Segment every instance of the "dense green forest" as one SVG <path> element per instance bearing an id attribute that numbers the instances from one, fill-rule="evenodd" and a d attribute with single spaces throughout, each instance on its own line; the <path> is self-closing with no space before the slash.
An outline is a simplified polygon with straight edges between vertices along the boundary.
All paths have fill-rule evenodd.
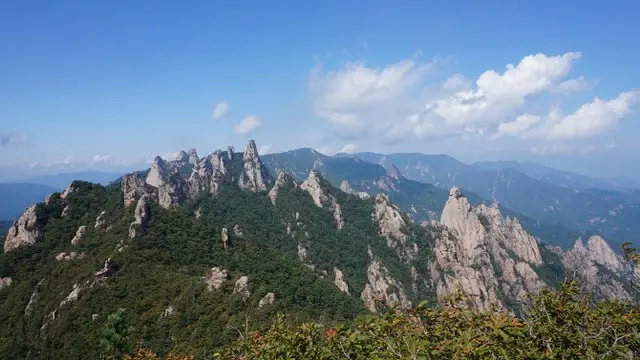
<path id="1" fill-rule="evenodd" d="M 638 308 L 615 302 L 592 302 L 572 281 L 557 291 L 552 289 L 566 277 L 558 255 L 543 249 L 545 262 L 535 272 L 552 287 L 532 299 L 525 312 L 478 311 L 467 308 L 461 298 L 437 299 L 431 280 L 437 231 L 412 221 L 403 213 L 389 215 L 402 217 L 404 241 L 421 249 L 418 257 L 401 256 L 398 245 L 392 246 L 371 216 L 378 199 L 362 199 L 331 186 L 330 181 L 319 177 L 318 189 L 323 193 L 325 206 L 318 206 L 307 191 L 290 181 L 280 184 L 274 200 L 263 191 L 250 192 L 237 185 L 245 165 L 241 156 L 234 156 L 215 196 L 202 194 L 185 199 L 180 205 L 163 208 L 156 200 L 148 203 L 148 223 L 131 239 L 130 227 L 138 214 L 135 204 L 125 208 L 121 182 L 105 186 L 76 180 L 64 197 L 57 193 L 34 209 L 44 235 L 34 246 L 25 246 L 0 254 L 0 277 L 12 281 L 0 290 L 0 358 L 7 359 L 194 358 L 198 359 L 235 358 L 277 359 L 284 358 L 356 359 L 375 358 L 590 358 L 610 358 L 638 351 Z M 390 309 L 380 298 L 379 315 L 369 313 L 360 298 L 367 286 L 388 275 L 386 295 L 404 294 L 413 307 Z M 349 290 L 339 290 L 334 280 L 339 269 Z M 343 225 L 337 227 L 334 201 L 340 207 Z M 385 266 L 376 276 L 369 271 L 374 261 Z M 213 284 L 210 273 L 225 273 Z"/>

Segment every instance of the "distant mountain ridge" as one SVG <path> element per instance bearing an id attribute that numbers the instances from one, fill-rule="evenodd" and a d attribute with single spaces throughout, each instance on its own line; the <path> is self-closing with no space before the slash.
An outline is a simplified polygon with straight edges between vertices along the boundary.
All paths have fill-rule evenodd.
<path id="1" fill-rule="evenodd" d="M 23 212 L 25 208 L 35 202 L 41 201 L 48 195 L 59 190 L 59 189 L 45 185 L 26 183 L 0 183 L 0 220 L 14 220 Z"/>
<path id="2" fill-rule="evenodd" d="M 429 183 L 444 189 L 455 185 L 474 192 L 483 197 L 497 202 L 512 210 L 546 223 L 554 223 L 588 232 L 600 233 L 606 236 L 612 244 L 618 246 L 625 241 L 638 241 L 640 232 L 640 225 L 636 220 L 640 215 L 640 205 L 637 192 L 623 192 L 593 188 L 579 188 L 572 185 L 579 184 L 595 184 L 600 180 L 592 180 L 580 175 L 559 171 L 552 176 L 553 169 L 540 166 L 535 166 L 538 171 L 536 177 L 545 178 L 541 180 L 530 176 L 517 169 L 504 166 L 513 163 L 499 164 L 481 163 L 476 166 L 468 165 L 446 155 L 427 155 L 414 153 L 385 155 L 372 153 L 360 153 L 352 156 L 389 168 L 393 164 L 406 178 L 425 183 Z M 570 178 L 568 182 L 562 179 Z"/>
<path id="3" fill-rule="evenodd" d="M 49 186 L 61 190 L 63 189 L 74 180 L 86 181 L 106 185 L 118 179 L 124 172 L 113 173 L 109 172 L 91 171 L 83 171 L 81 172 L 76 172 L 42 175 L 25 179 L 18 182 L 37 184 Z"/>

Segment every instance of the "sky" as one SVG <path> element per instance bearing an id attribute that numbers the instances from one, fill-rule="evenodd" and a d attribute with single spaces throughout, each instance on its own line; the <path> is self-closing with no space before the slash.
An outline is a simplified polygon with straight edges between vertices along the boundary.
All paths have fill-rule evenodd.
<path id="1" fill-rule="evenodd" d="M 239 149 L 254 138 L 262 154 L 309 146 L 327 154 L 358 151 L 444 153 L 463 161 L 498 160 L 534 161 L 563 169 L 599 176 L 624 176 L 640 178 L 640 141 L 640 37 L 640 3 L 633 1 L 355 1 L 118 1 L 109 2 L 4 0 L 0 5 L 0 173 L 16 176 L 76 170 L 102 170 L 144 166 L 156 155 L 170 157 L 181 149 L 196 148 L 201 155 L 232 145 Z"/>

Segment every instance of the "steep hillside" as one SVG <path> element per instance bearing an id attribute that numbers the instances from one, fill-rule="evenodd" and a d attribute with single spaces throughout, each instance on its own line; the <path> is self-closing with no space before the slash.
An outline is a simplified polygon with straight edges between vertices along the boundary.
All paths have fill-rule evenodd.
<path id="1" fill-rule="evenodd" d="M 58 189 L 48 186 L 29 183 L 0 183 L 0 220 L 14 220 L 23 212 L 26 207 L 36 202 L 41 200 L 47 195 L 55 191 L 58 191 Z"/>
<path id="2" fill-rule="evenodd" d="M 304 179 L 310 170 L 317 170 L 335 186 L 340 188 L 344 191 L 363 196 L 370 196 L 380 192 L 388 194 L 392 200 L 412 218 L 416 221 L 432 220 L 439 219 L 441 213 L 448 196 L 448 190 L 430 184 L 407 179 L 395 166 L 388 164 L 388 170 L 377 164 L 364 161 L 359 157 L 347 156 L 330 157 L 311 149 L 299 149 L 288 152 L 267 155 L 262 158 L 272 173 L 282 170 L 294 175 L 298 180 Z M 567 249 L 571 247 L 578 236 L 587 234 L 579 231 L 574 228 L 552 222 L 544 222 L 533 219 L 500 205 L 500 210 L 506 215 L 518 217 L 526 229 L 544 242 L 559 245 Z M 472 205 L 488 204 L 492 203 L 470 191 L 465 190 L 466 197 Z M 447 156 L 440 156 L 446 165 L 467 166 Z"/>
<path id="3" fill-rule="evenodd" d="M 519 315 L 527 301 L 527 295 L 556 285 L 570 273 L 593 282 L 593 294 L 600 298 L 613 298 L 635 303 L 638 294 L 630 284 L 634 270 L 619 259 L 604 240 L 589 240 L 585 251 L 590 263 L 577 265 L 573 259 L 578 250 L 565 253 L 558 249 L 541 247 L 514 217 L 505 216 L 498 207 L 481 204 L 473 207 L 457 187 L 446 194 L 438 220 L 415 223 L 384 194 L 365 195 L 345 186 L 339 189 L 313 169 L 300 181 L 280 170 L 274 177 L 261 159 L 252 140 L 243 152 L 219 151 L 200 159 L 193 150 L 168 163 L 157 156 L 150 170 L 124 175 L 119 183 L 105 186 L 75 180 L 64 192 L 48 196 L 45 201 L 30 207 L 9 227 L 0 264 L 0 358 L 100 358 L 106 350 L 100 347 L 107 328 L 124 313 L 132 336 L 139 336 L 155 353 L 186 352 L 209 359 L 214 351 L 243 336 L 245 331 L 265 329 L 279 311 L 294 320 L 313 320 L 329 324 L 344 323 L 363 313 L 412 308 L 424 300 L 434 305 L 460 290 L 468 299 L 467 304 L 480 311 L 495 305 Z M 335 166 L 346 171 L 350 167 L 339 161 Z M 362 177 L 362 187 L 370 181 Z"/>
<path id="4" fill-rule="evenodd" d="M 386 155 L 369 153 L 357 154 L 360 159 L 381 165 L 387 168 L 395 167 L 407 178 L 425 183 L 433 184 L 444 189 L 457 186 L 476 193 L 481 197 L 495 201 L 507 208 L 547 224 L 557 224 L 585 232 L 603 234 L 618 248 L 625 241 L 639 241 L 640 225 L 634 220 L 640 216 L 640 202 L 631 194 L 620 192 L 581 188 L 567 185 L 575 183 L 585 184 L 586 180 L 575 174 L 564 183 L 559 180 L 567 174 L 553 173 L 536 168 L 537 173 L 532 169 L 526 168 L 534 177 L 528 175 L 514 168 L 498 166 L 503 164 L 479 164 L 478 167 L 466 165 L 452 158 L 443 155 L 399 154 Z"/>

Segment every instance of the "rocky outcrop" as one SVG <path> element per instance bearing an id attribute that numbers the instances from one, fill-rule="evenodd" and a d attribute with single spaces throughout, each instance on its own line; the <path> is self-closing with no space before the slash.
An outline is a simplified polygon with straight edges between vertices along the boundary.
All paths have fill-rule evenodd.
<path id="1" fill-rule="evenodd" d="M 160 317 L 163 319 L 168 317 L 174 314 L 175 312 L 175 311 L 174 307 L 170 305 L 164 310 Z"/>
<path id="2" fill-rule="evenodd" d="M 411 307 L 411 303 L 408 299 L 401 283 L 392 277 L 387 269 L 378 260 L 374 260 L 367 269 L 367 282 L 361 295 L 361 299 L 368 310 L 373 313 L 377 313 L 379 304 L 389 307 L 399 306 L 403 308 L 407 308 Z"/>
<path id="3" fill-rule="evenodd" d="M 600 298 L 615 299 L 626 302 L 630 302 L 634 299 L 625 286 L 633 276 L 633 271 L 632 267 L 624 262 L 623 259 L 616 254 L 602 237 L 595 235 L 589 238 L 585 247 L 581 239 L 577 240 L 573 248 L 565 254 L 561 253 L 566 275 L 578 278 L 585 290 Z"/>
<path id="4" fill-rule="evenodd" d="M 259 302 L 258 307 L 261 308 L 262 308 L 269 305 L 273 305 L 275 302 L 275 294 L 271 292 L 268 292 Z"/>
<path id="5" fill-rule="evenodd" d="M 344 280 L 344 276 L 342 271 L 337 268 L 334 267 L 334 273 L 335 275 L 334 284 L 340 291 L 344 293 L 349 294 L 349 289 L 348 285 Z"/>
<path id="6" fill-rule="evenodd" d="M 44 233 L 44 224 L 42 219 L 38 218 L 36 211 L 36 205 L 32 205 L 26 209 L 19 219 L 9 228 L 4 244 L 4 253 L 25 246 L 31 246 L 42 240 Z"/>
<path id="7" fill-rule="evenodd" d="M 136 173 L 132 173 L 123 176 L 121 182 L 121 187 L 123 194 L 125 208 L 133 204 L 145 194 L 145 180 L 141 176 Z"/>
<path id="8" fill-rule="evenodd" d="M 96 280 L 97 281 L 103 281 L 112 276 L 119 270 L 119 265 L 114 261 L 110 258 L 106 259 L 102 268 L 93 274 Z"/>
<path id="9" fill-rule="evenodd" d="M 240 228 L 238 224 L 237 224 L 233 226 L 234 235 L 237 237 L 242 237 L 243 235 L 243 233 Z"/>
<path id="10" fill-rule="evenodd" d="M 416 244 L 408 242 L 408 237 L 405 231 L 406 223 L 399 209 L 394 205 L 390 201 L 386 194 L 378 194 L 375 199 L 374 206 L 374 210 L 372 214 L 373 221 L 377 224 L 380 234 L 387 239 L 387 246 L 396 249 L 401 258 L 409 260 L 413 259 L 417 256 L 418 248 Z"/>
<path id="11" fill-rule="evenodd" d="M 536 240 L 523 229 L 517 219 L 503 217 L 496 205 L 487 206 L 483 204 L 474 209 L 459 189 L 454 187 L 450 192 L 449 197 L 442 212 L 440 224 L 431 223 L 427 226 L 436 240 L 435 251 L 435 261 L 431 265 L 431 277 L 439 298 L 461 291 L 469 300 L 469 305 L 481 310 L 487 309 L 493 304 L 504 306 L 503 300 L 508 300 L 510 304 L 522 304 L 526 299 L 527 293 L 538 293 L 545 285 L 539 278 L 534 268 L 542 264 L 542 260 Z"/>
<path id="12" fill-rule="evenodd" d="M 323 207 L 323 202 L 327 202 L 328 198 L 324 192 L 321 186 L 320 182 L 321 182 L 319 173 L 315 170 L 311 170 L 307 179 L 298 186 L 303 190 L 309 193 L 313 200 L 316 205 L 321 208 Z"/>
<path id="13" fill-rule="evenodd" d="M 140 199 L 137 204 L 134 212 L 135 220 L 131 224 L 129 230 L 129 237 L 134 238 L 139 235 L 144 233 L 146 230 L 150 215 L 150 203 L 152 200 L 152 196 L 144 194 Z"/>
<path id="14" fill-rule="evenodd" d="M 236 281 L 233 293 L 238 294 L 245 300 L 250 296 L 250 292 L 248 286 L 248 277 L 246 276 L 242 276 Z"/>
<path id="15" fill-rule="evenodd" d="M 395 165 L 392 164 L 386 168 L 387 172 L 387 176 L 397 180 L 401 178 L 402 178 L 401 172 L 399 170 Z"/>
<path id="16" fill-rule="evenodd" d="M 152 166 L 145 180 L 146 184 L 150 185 L 157 188 L 165 184 L 168 180 L 170 174 L 168 165 L 160 156 L 156 156 L 153 161 Z"/>
<path id="17" fill-rule="evenodd" d="M 188 157 L 188 163 L 193 166 L 197 165 L 199 161 L 199 158 L 197 152 L 195 148 L 191 148 L 187 153 Z"/>
<path id="18" fill-rule="evenodd" d="M 30 315 L 34 305 L 36 303 L 39 293 L 39 289 L 44 282 L 46 278 L 42 278 L 36 285 L 36 286 L 31 295 L 29 301 L 24 310 L 24 312 L 25 316 L 26 316 Z"/>
<path id="19" fill-rule="evenodd" d="M 344 220 L 342 214 L 341 208 L 334 196 L 326 194 L 321 185 L 321 178 L 319 174 L 316 170 L 311 170 L 306 180 L 299 185 L 299 188 L 309 193 L 318 208 L 323 208 L 324 205 L 328 205 L 329 209 L 332 210 L 335 223 L 338 230 L 342 229 L 344 225 Z"/>
<path id="20" fill-rule="evenodd" d="M 158 186 L 158 204 L 164 208 L 168 208 L 172 206 L 177 206 L 183 204 L 189 196 L 189 188 L 187 182 L 178 174 L 176 173 L 171 175 L 167 182 Z"/>
<path id="21" fill-rule="evenodd" d="M 350 184 L 347 180 L 343 180 L 340 185 L 340 188 L 343 192 L 357 196 L 361 199 L 368 199 L 371 197 L 368 193 L 360 191 L 357 191 L 352 188 Z"/>
<path id="22" fill-rule="evenodd" d="M 229 241 L 229 237 L 227 228 L 222 228 L 221 234 L 221 238 L 223 243 L 223 246 L 225 250 L 228 248 Z"/>
<path id="23" fill-rule="evenodd" d="M 79 297 L 82 287 L 76 283 L 75 285 L 74 283 L 72 290 L 67 296 L 60 304 L 60 307 L 71 304 L 72 303 L 76 301 Z M 55 320 L 55 315 L 54 318 Z"/>
<path id="24" fill-rule="evenodd" d="M 238 181 L 238 185 L 243 189 L 254 192 L 267 191 L 267 185 L 271 184 L 272 182 L 266 167 L 262 162 L 260 158 L 254 141 L 252 139 L 247 146 L 243 154 L 243 171 Z"/>
<path id="25" fill-rule="evenodd" d="M 212 267 L 207 273 L 205 277 L 205 282 L 207 285 L 208 291 L 211 291 L 219 289 L 224 281 L 226 281 L 228 277 L 228 273 L 226 269 L 222 269 L 218 267 Z"/>
<path id="26" fill-rule="evenodd" d="M 273 187 L 271 189 L 268 194 L 268 196 L 273 204 L 275 205 L 279 189 L 285 186 L 290 185 L 294 185 L 293 181 L 284 171 L 280 170 L 278 173 L 278 175 Z"/>
<path id="27" fill-rule="evenodd" d="M 63 253 L 58 253 L 55 257 L 57 261 L 69 261 L 77 259 L 82 259 L 86 256 L 84 252 L 81 253 L 73 252 L 68 253 L 62 252 Z"/>
<path id="28" fill-rule="evenodd" d="M 10 277 L 0 277 L 0 290 L 5 287 L 6 287 L 10 286 L 12 282 L 12 278 Z"/>
<path id="29" fill-rule="evenodd" d="M 75 190 L 73 184 L 74 183 L 72 183 L 67 186 L 67 187 L 63 192 L 60 197 L 62 198 L 60 199 L 66 200 L 69 195 Z"/>
<path id="30" fill-rule="evenodd" d="M 85 225 L 81 225 L 77 230 L 74 236 L 71 241 L 71 244 L 74 245 L 78 245 L 84 234 L 86 230 L 86 226 Z"/>
<path id="31" fill-rule="evenodd" d="M 233 160 L 234 156 L 234 152 L 235 150 L 233 146 L 228 146 L 227 155 L 229 160 Z"/>
<path id="32" fill-rule="evenodd" d="M 94 230 L 95 228 L 96 230 L 104 226 L 106 222 L 106 220 L 104 220 L 104 217 L 106 213 L 106 211 L 102 211 L 96 219 L 94 226 Z"/>

